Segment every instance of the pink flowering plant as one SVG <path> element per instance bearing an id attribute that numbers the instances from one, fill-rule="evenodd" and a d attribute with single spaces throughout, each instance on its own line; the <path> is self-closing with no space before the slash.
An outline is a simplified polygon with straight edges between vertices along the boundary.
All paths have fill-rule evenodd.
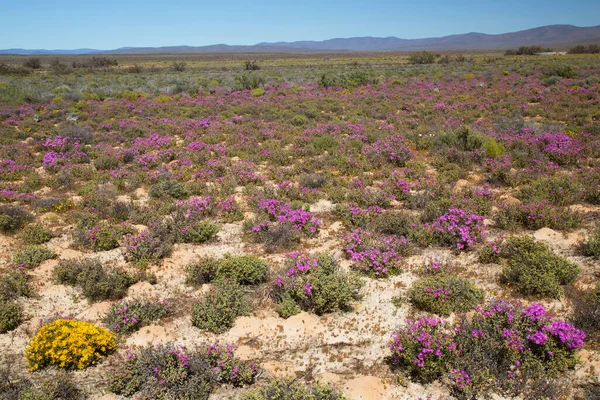
<path id="1" fill-rule="evenodd" d="M 568 322 L 554 318 L 541 304 L 534 303 L 525 305 L 517 301 L 495 300 L 486 305 L 477 307 L 475 315 L 471 318 L 462 317 L 457 323 L 455 340 L 458 344 L 461 355 L 454 360 L 453 368 L 464 372 L 471 382 L 458 388 L 464 393 L 481 394 L 503 387 L 508 393 L 519 394 L 519 385 L 525 383 L 534 384 L 531 380 L 557 377 L 578 363 L 576 353 L 585 343 L 585 333 Z"/>
<path id="2" fill-rule="evenodd" d="M 375 232 L 364 230 L 359 228 L 343 238 L 344 244 L 344 250 L 349 259 L 353 262 L 353 267 L 371 277 L 378 278 L 384 278 L 401 272 L 403 257 L 408 254 L 409 246 L 408 241 L 403 236 L 387 235 Z"/>
<path id="3" fill-rule="evenodd" d="M 341 269 L 337 260 L 329 254 L 318 254 L 314 256 L 299 252 L 295 252 L 287 255 L 288 260 L 285 267 L 281 272 L 271 283 L 271 295 L 278 304 L 280 316 L 286 318 L 302 310 L 313 312 L 320 315 L 338 310 L 347 311 L 352 309 L 351 304 L 359 298 L 362 285 L 361 279 L 354 274 L 345 272 Z"/>
<path id="4" fill-rule="evenodd" d="M 221 344 L 217 342 L 212 344 L 207 343 L 194 348 L 190 348 L 172 343 L 146 347 L 135 353 L 127 351 L 115 365 L 111 367 L 108 380 L 108 387 L 111 392 L 118 395 L 131 396 L 138 398 L 182 398 L 207 399 L 212 391 L 222 385 L 229 384 L 236 386 L 241 386 L 253 383 L 258 373 L 257 367 L 252 363 L 243 362 L 237 359 L 234 354 L 236 346 L 231 344 Z"/>
<path id="5" fill-rule="evenodd" d="M 110 309 L 103 318 L 102 321 L 107 328 L 116 333 L 130 333 L 136 331 L 141 327 L 150 323 L 157 321 L 168 313 L 169 308 L 167 300 L 159 300 L 155 301 L 145 300 L 119 300 L 111 305 Z"/>
<path id="6" fill-rule="evenodd" d="M 460 396 L 465 398 L 495 391 L 499 388 L 509 393 L 517 394 L 521 385 L 535 380 L 555 377 L 578 364 L 576 353 L 585 343 L 585 333 L 567 322 L 555 318 L 545 310 L 544 305 L 534 303 L 526 306 L 519 302 L 503 300 L 494 300 L 485 306 L 478 306 L 473 317 L 460 316 L 455 324 L 451 325 L 437 318 L 422 318 L 418 320 L 407 320 L 405 325 L 392 333 L 390 363 L 392 367 L 405 369 L 413 379 L 426 382 L 445 377 Z"/>
<path id="7" fill-rule="evenodd" d="M 485 235 L 485 231 L 483 223 L 484 217 L 463 209 L 457 208 L 452 208 L 438 218 L 430 225 L 430 229 L 437 234 L 435 238 L 438 242 L 455 247 L 458 251 L 468 249 L 481 242 Z"/>
<path id="8" fill-rule="evenodd" d="M 457 344 L 454 339 L 454 333 L 447 322 L 438 318 L 424 318 L 416 320 L 406 320 L 405 325 L 392 333 L 390 346 L 391 354 L 389 361 L 393 368 L 404 370 L 413 378 L 421 382 L 430 382 L 439 378 L 447 372 L 449 366 L 458 353 Z"/>
<path id="9" fill-rule="evenodd" d="M 170 254 L 172 248 L 172 244 L 169 238 L 160 237 L 152 233 L 148 230 L 145 230 L 139 234 L 126 235 L 124 238 L 124 249 L 123 254 L 126 261 L 131 262 L 138 268 L 146 268 L 149 264 L 157 262 L 169 254 Z"/>

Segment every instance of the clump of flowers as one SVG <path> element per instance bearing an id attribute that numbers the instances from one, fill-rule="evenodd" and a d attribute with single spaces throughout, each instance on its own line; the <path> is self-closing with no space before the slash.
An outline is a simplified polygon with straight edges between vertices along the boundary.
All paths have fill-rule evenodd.
<path id="1" fill-rule="evenodd" d="M 318 231 L 321 222 L 318 218 L 314 217 L 312 213 L 299 208 L 293 208 L 292 205 L 283 201 L 274 199 L 262 199 L 257 204 L 257 208 L 267 214 L 271 222 L 272 221 L 281 224 L 289 224 L 297 230 L 309 236 L 315 235 Z"/>
<path id="2" fill-rule="evenodd" d="M 398 133 L 378 140 L 370 145 L 365 145 L 362 149 L 362 154 L 375 164 L 380 165 L 385 163 L 389 163 L 396 166 L 402 167 L 413 157 L 413 153 L 406 143 L 404 137 Z"/>
<path id="3" fill-rule="evenodd" d="M 373 232 L 361 229 L 357 229 L 343 238 L 345 245 L 344 250 L 348 257 L 353 261 L 354 267 L 372 277 L 383 278 L 401 272 L 402 258 L 407 255 L 409 247 L 408 241 L 403 236 L 389 235 Z"/>
<path id="4" fill-rule="evenodd" d="M 217 214 L 220 220 L 226 223 L 229 223 L 242 220 L 244 219 L 244 215 L 238 202 L 233 197 L 229 197 L 221 201 L 216 204 Z"/>
<path id="5" fill-rule="evenodd" d="M 360 207 L 355 203 L 346 204 L 336 204 L 335 213 L 347 226 L 354 227 L 364 227 L 368 221 L 372 220 L 376 216 L 385 212 L 384 208 L 377 206 Z"/>
<path id="6" fill-rule="evenodd" d="M 144 231 L 138 235 L 128 235 L 124 237 L 124 243 L 125 249 L 123 254 L 126 261 L 134 263 L 136 267 L 143 268 L 147 267 L 151 263 L 156 262 L 169 254 L 172 247 L 170 242 L 164 238 L 157 237 L 151 234 L 147 231 Z"/>
<path id="7" fill-rule="evenodd" d="M 117 395 L 130 396 L 136 395 L 142 398 L 181 398 L 208 399 L 211 392 L 220 385 L 229 384 L 240 386 L 253 383 L 258 371 L 254 364 L 240 361 L 234 356 L 235 346 L 231 344 L 204 344 L 194 349 L 172 343 L 147 347 L 135 354 L 127 353 L 116 366 L 111 369 L 108 381 L 109 390 Z"/>
<path id="8" fill-rule="evenodd" d="M 362 282 L 357 276 L 343 272 L 340 267 L 338 262 L 333 256 L 326 254 L 321 254 L 314 256 L 300 252 L 288 253 L 288 262 L 285 269 L 271 282 L 271 294 L 279 305 L 279 312 L 282 317 L 286 318 L 297 313 L 301 310 L 311 311 L 319 315 L 337 310 L 351 310 L 351 302 L 358 299 Z"/>
<path id="9" fill-rule="evenodd" d="M 31 371 L 35 371 L 50 365 L 68 369 L 82 369 L 95 364 L 102 358 L 115 350 L 116 346 L 114 334 L 104 329 L 87 322 L 73 320 L 59 319 L 40 328 L 25 351 L 27 362 Z"/>
<path id="10" fill-rule="evenodd" d="M 447 372 L 448 366 L 458 354 L 457 344 L 454 340 L 454 333 L 445 321 L 437 318 L 421 318 L 417 320 L 406 320 L 405 326 L 392 333 L 392 340 L 390 344 L 391 355 L 390 362 L 394 367 L 406 369 L 411 376 L 422 382 L 430 382 L 440 377 Z"/>
<path id="11" fill-rule="evenodd" d="M 442 243 L 455 246 L 459 250 L 465 250 L 480 242 L 485 236 L 483 223 L 484 217 L 463 209 L 457 208 L 449 209 L 449 210 L 430 225 L 432 230 L 440 234 L 438 240 Z"/>
<path id="12" fill-rule="evenodd" d="M 556 377 L 566 370 L 575 366 L 577 362 L 576 351 L 584 345 L 585 333 L 567 322 L 555 319 L 541 304 L 533 303 L 526 306 L 519 302 L 503 300 L 495 300 L 485 306 L 476 307 L 476 314 L 470 319 L 464 317 L 457 322 L 455 339 L 461 354 L 454 361 L 453 367 L 466 373 L 469 377 L 469 383 L 461 382 L 463 390 L 469 390 L 473 393 L 480 393 L 493 389 L 494 384 L 490 377 L 494 379 L 496 383 L 517 389 L 520 384 L 531 379 Z"/>
<path id="13" fill-rule="evenodd" d="M 142 326 L 160 319 L 168 313 L 168 304 L 167 300 L 155 301 L 125 300 L 119 300 L 113 304 L 102 320 L 105 326 L 112 331 L 118 333 L 129 333 L 137 330 Z"/>
<path id="14" fill-rule="evenodd" d="M 453 385 L 455 390 L 467 396 L 474 396 L 493 391 L 499 386 L 507 390 L 514 389 L 517 395 L 523 384 L 534 384 L 536 379 L 551 379 L 577 364 L 576 351 L 585 344 L 585 333 L 569 323 L 555 318 L 540 304 L 524 305 L 518 301 L 494 300 L 485 306 L 477 306 L 475 315 L 469 317 L 462 315 L 452 327 L 444 321 L 436 318 L 422 318 L 418 320 L 407 320 L 405 326 L 392 333 L 390 362 L 392 366 L 406 369 L 416 380 L 428 382 L 445 376 Z"/>

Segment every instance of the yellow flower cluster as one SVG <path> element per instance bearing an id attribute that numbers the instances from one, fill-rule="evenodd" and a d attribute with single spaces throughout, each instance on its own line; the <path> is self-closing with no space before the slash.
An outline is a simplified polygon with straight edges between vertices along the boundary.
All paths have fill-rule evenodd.
<path id="1" fill-rule="evenodd" d="M 82 369 L 97 363 L 101 357 L 110 353 L 116 349 L 115 335 L 109 331 L 87 322 L 73 320 L 59 319 L 40 328 L 35 336 L 31 341 L 25 352 L 30 371 L 35 371 L 50 365 L 70 369 Z"/>

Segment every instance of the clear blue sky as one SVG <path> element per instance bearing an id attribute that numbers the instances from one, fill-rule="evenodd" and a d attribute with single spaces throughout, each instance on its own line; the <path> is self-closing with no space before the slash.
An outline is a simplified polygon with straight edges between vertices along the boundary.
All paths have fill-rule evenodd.
<path id="1" fill-rule="evenodd" d="M 296 1 L 238 0 L 221 1 L 181 0 L 162 1 L 158 0 L 0 0 L 0 48 L 57 49 L 91 48 L 110 49 L 127 46 L 203 45 L 221 43 L 246 45 L 261 42 L 307 40 L 320 40 L 338 37 L 369 36 L 412 38 L 433 37 L 474 31 L 493 34 L 525 29 L 550 24 L 570 24 L 580 26 L 600 25 L 600 0 L 467 0 L 380 0 L 366 1 L 344 0 L 300 0 Z"/>

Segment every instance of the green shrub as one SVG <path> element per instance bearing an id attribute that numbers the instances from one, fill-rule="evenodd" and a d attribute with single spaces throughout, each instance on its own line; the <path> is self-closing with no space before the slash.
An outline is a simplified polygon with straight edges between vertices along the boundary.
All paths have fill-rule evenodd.
<path id="1" fill-rule="evenodd" d="M 576 264 L 554 254 L 547 245 L 536 241 L 532 238 L 524 236 L 518 237 L 514 236 L 508 239 L 506 243 L 501 247 L 501 257 L 507 259 L 507 265 L 502 269 L 501 280 L 510 284 L 518 292 L 523 295 L 530 295 L 544 297 L 559 297 L 563 291 L 561 285 L 571 284 L 578 276 L 580 269 Z"/>
<path id="2" fill-rule="evenodd" d="M 295 126 L 303 126 L 307 124 L 308 124 L 309 120 L 308 119 L 305 115 L 295 115 L 292 119 L 291 123 Z"/>
<path id="3" fill-rule="evenodd" d="M 202 243 L 207 241 L 216 235 L 219 231 L 219 226 L 209 221 L 200 221 L 191 223 L 189 227 L 182 228 L 179 234 L 179 240 L 185 243 Z"/>
<path id="4" fill-rule="evenodd" d="M 9 376 L 4 382 L 0 382 L 0 395 L 4 395 L 3 399 L 8 400 L 52 400 L 56 399 L 65 400 L 83 400 L 85 397 L 82 392 L 76 385 L 67 373 L 59 373 L 45 378 L 38 382 L 34 383 L 25 377 L 21 376 L 15 381 L 11 380 Z"/>
<path id="5" fill-rule="evenodd" d="M 416 281 L 412 286 L 408 295 L 412 303 L 418 308 L 422 310 L 446 316 L 454 312 L 466 312 L 472 310 L 477 304 L 481 303 L 484 299 L 485 292 L 477 287 L 467 279 L 455 276 L 433 276 Z"/>
<path id="6" fill-rule="evenodd" d="M 411 64 L 432 64 L 435 62 L 435 58 L 436 58 L 435 54 L 429 51 L 420 51 L 422 52 L 418 52 L 412 53 L 409 57 L 408 62 Z"/>
<path id="7" fill-rule="evenodd" d="M 95 166 L 97 170 L 110 170 L 117 169 L 119 165 L 119 159 L 116 158 L 111 156 L 104 156 L 106 157 L 101 157 L 94 160 L 94 166 Z"/>
<path id="8" fill-rule="evenodd" d="M 112 331 L 118 333 L 128 333 L 136 331 L 141 327 L 150 323 L 158 320 L 166 315 L 168 311 L 167 302 L 163 301 L 135 300 L 121 300 L 114 303 L 102 320 L 105 326 Z"/>
<path id="9" fill-rule="evenodd" d="M 125 235 L 134 233 L 133 229 L 129 226 L 121 224 L 111 224 L 101 223 L 101 224 L 88 228 L 81 227 L 76 229 L 73 233 L 73 236 L 75 244 L 87 249 L 95 251 L 108 251 L 119 247 L 119 242 L 123 237 Z"/>
<path id="10" fill-rule="evenodd" d="M 23 268 L 10 268 L 9 270 L 0 276 L 0 301 L 4 301 L 13 300 L 20 296 L 31 297 L 34 295 L 34 291 L 29 282 L 29 277 Z"/>
<path id="11" fill-rule="evenodd" d="M 311 144 L 317 151 L 321 152 L 326 151 L 331 152 L 337 148 L 339 144 L 335 137 L 328 135 L 318 136 L 311 140 Z"/>
<path id="12" fill-rule="evenodd" d="M 185 284 L 193 286 L 200 286 L 204 284 L 212 282 L 215 279 L 219 261 L 213 258 L 205 257 L 191 264 L 186 267 L 186 277 Z"/>
<path id="13" fill-rule="evenodd" d="M 52 233 L 43 228 L 43 226 L 37 224 L 33 224 L 25 227 L 20 234 L 20 237 L 23 242 L 28 245 L 40 245 L 45 243 L 49 241 L 53 237 Z"/>
<path id="14" fill-rule="evenodd" d="M 248 392 L 241 396 L 241 400 L 343 400 L 347 398 L 340 392 L 328 385 L 323 385 L 317 382 L 307 385 L 303 385 L 294 379 L 278 378 L 280 379 L 273 379 L 259 387 Z"/>
<path id="15" fill-rule="evenodd" d="M 459 374 L 454 373 L 450 376 L 456 383 L 454 387 L 457 397 L 462 399 L 487 398 L 493 393 L 503 392 L 506 397 L 520 397 L 530 399 L 560 398 L 562 395 L 550 392 L 540 396 L 545 390 L 553 388 L 546 383 L 555 382 L 577 363 L 577 350 L 583 346 L 583 333 L 567 322 L 554 319 L 541 304 L 532 304 L 525 306 L 518 302 L 503 300 L 494 300 L 489 304 L 482 307 L 474 315 L 461 317 L 456 324 L 455 342 L 459 352 L 453 361 L 452 366 Z M 469 376 L 469 380 L 454 380 L 462 376 Z M 540 389 L 537 396 L 530 393 Z"/>
<path id="16" fill-rule="evenodd" d="M 215 333 L 223 333 L 232 327 L 235 320 L 238 316 L 246 315 L 249 311 L 249 307 L 245 299 L 243 288 L 236 281 L 218 280 L 209 293 L 202 297 L 200 301 L 193 305 L 192 316 L 192 323 L 195 327 Z"/>
<path id="17" fill-rule="evenodd" d="M 115 300 L 122 298 L 126 295 L 128 287 L 135 283 L 137 279 L 120 269 L 113 269 L 107 270 L 103 268 L 100 262 L 88 259 L 80 259 L 76 260 L 63 260 L 54 268 L 54 276 L 57 283 L 80 287 L 85 297 L 92 301 Z"/>
<path id="18" fill-rule="evenodd" d="M 224 259 L 220 261 L 217 267 L 216 274 L 216 279 L 231 279 L 242 285 L 253 285 L 265 282 L 267 281 L 269 273 L 269 267 L 267 262 L 258 257 L 249 255 L 239 256 L 226 255 Z"/>
<path id="19" fill-rule="evenodd" d="M 218 343 L 212 344 L 204 344 L 192 349 L 170 343 L 144 348 L 128 356 L 124 356 L 109 370 L 108 379 L 108 390 L 118 395 L 143 399 L 173 399 L 208 400 L 211 393 L 217 386 L 229 384 L 235 386 L 240 386 L 253 383 L 257 373 L 256 367 L 252 364 L 239 361 L 234 355 L 235 346 L 230 344 L 222 345 Z"/>
<path id="20" fill-rule="evenodd" d="M 376 230 L 388 235 L 395 235 L 399 236 L 410 237 L 414 229 L 414 225 L 418 222 L 416 218 L 406 211 L 389 211 L 375 216 L 369 224 L 369 228 L 372 230 Z"/>
<path id="21" fill-rule="evenodd" d="M 241 90 L 251 90 L 260 88 L 265 83 L 263 77 L 257 75 L 251 74 L 242 74 L 234 78 L 236 83 L 237 88 Z"/>
<path id="22" fill-rule="evenodd" d="M 567 295 L 571 302 L 573 311 L 570 319 L 573 324 L 585 332 L 588 340 L 598 343 L 600 339 L 600 284 L 597 284 L 595 289 L 591 290 L 584 290 L 573 288 L 567 289 Z"/>
<path id="23" fill-rule="evenodd" d="M 0 205 L 0 232 L 7 233 L 11 233 L 16 231 L 22 228 L 28 221 L 32 219 L 31 215 L 28 211 L 23 208 L 19 206 L 7 205 Z"/>
<path id="24" fill-rule="evenodd" d="M 161 199 L 165 199 L 169 198 L 180 199 L 186 198 L 189 194 L 185 186 L 177 181 L 166 180 L 152 185 L 148 193 L 150 197 Z"/>
<path id="25" fill-rule="evenodd" d="M 307 311 L 313 312 L 320 315 L 338 310 L 347 311 L 352 310 L 351 303 L 360 298 L 359 293 L 363 283 L 361 279 L 353 273 L 344 272 L 340 267 L 338 262 L 333 256 L 326 254 L 320 254 L 313 257 L 306 254 L 293 254 L 286 266 L 285 271 L 274 280 L 271 289 L 272 297 L 278 302 L 280 315 L 285 318 L 295 314 L 301 309 Z"/>
<path id="26" fill-rule="evenodd" d="M 301 312 L 302 310 L 294 298 L 292 291 L 286 291 L 281 297 L 279 301 L 277 310 L 279 314 L 282 318 L 286 319 Z"/>
<path id="27" fill-rule="evenodd" d="M 152 224 L 149 230 L 145 230 L 138 235 L 126 235 L 123 240 L 125 248 L 124 256 L 126 261 L 133 262 L 136 267 L 141 268 L 146 268 L 149 264 L 158 262 L 165 257 L 171 254 L 172 248 L 173 234 L 168 227 L 165 227 L 160 224 Z"/>
<path id="28" fill-rule="evenodd" d="M 56 254 L 54 252 L 43 246 L 37 245 L 27 245 L 17 251 L 13 258 L 13 263 L 18 266 L 28 268 L 32 268 L 36 267 L 46 260 L 51 259 L 56 257 Z"/>
<path id="29" fill-rule="evenodd" d="M 581 215 L 578 213 L 567 208 L 562 208 L 556 207 L 544 200 L 542 201 L 516 205 L 500 205 L 498 213 L 493 217 L 497 228 L 511 230 L 516 230 L 520 227 L 535 230 L 545 227 L 558 230 L 569 230 L 578 227 L 581 223 Z"/>
<path id="30" fill-rule="evenodd" d="M 537 179 L 520 189 L 518 197 L 525 202 L 540 201 L 545 200 L 557 206 L 564 206 L 572 204 L 578 200 L 577 194 L 578 190 L 577 184 L 571 177 L 556 176 L 551 177 L 542 177 Z"/>
<path id="31" fill-rule="evenodd" d="M 587 256 L 592 257 L 598 260 L 600 259 L 600 229 L 598 229 L 591 233 L 587 240 L 583 245 L 584 254 Z"/>
<path id="32" fill-rule="evenodd" d="M 19 326 L 23 318 L 22 311 L 20 305 L 14 301 L 8 300 L 4 300 L 0 299 L 0 334 L 2 334 L 15 329 Z"/>

